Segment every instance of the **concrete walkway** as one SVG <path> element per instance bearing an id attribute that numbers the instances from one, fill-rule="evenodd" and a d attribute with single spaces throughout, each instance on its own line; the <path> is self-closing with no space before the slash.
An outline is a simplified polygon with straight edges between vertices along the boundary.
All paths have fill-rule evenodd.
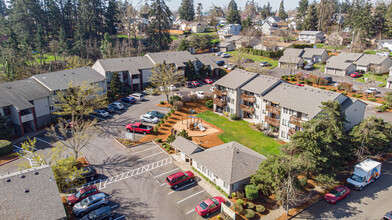
<path id="1" fill-rule="evenodd" d="M 197 176 L 199 180 L 197 183 L 200 186 L 208 193 L 213 197 L 218 196 L 220 196 L 226 199 L 230 204 L 231 207 L 233 205 L 230 200 L 212 185 L 209 183 L 201 176 L 197 173 L 193 171 L 192 166 L 191 168 L 190 164 L 186 163 L 181 160 L 180 155 L 173 154 L 170 156 L 174 159 L 173 162 L 174 164 L 184 171 L 188 171 L 188 170 L 193 172 L 195 176 Z"/>

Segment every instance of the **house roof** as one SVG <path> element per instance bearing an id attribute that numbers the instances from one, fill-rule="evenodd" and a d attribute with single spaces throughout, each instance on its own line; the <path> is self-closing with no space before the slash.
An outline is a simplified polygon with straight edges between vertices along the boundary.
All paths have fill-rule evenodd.
<path id="1" fill-rule="evenodd" d="M 242 90 L 251 92 L 257 94 L 262 94 L 264 93 L 272 87 L 284 81 L 274 77 L 262 75 L 258 75 L 258 76 L 246 84 L 241 88 Z"/>
<path id="2" fill-rule="evenodd" d="M 236 69 L 234 70 L 223 77 L 214 83 L 214 84 L 226 87 L 233 89 L 236 89 L 240 87 L 244 84 L 258 75 L 257 73 L 249 72 L 244 70 L 238 69 Z"/>
<path id="3" fill-rule="evenodd" d="M 52 168 L 46 165 L 37 168 L 25 170 L 1 176 L 0 185 L 1 196 L 0 197 L 0 207 L 1 205 L 0 214 L 2 219 L 66 219 L 66 214 L 53 173 Z"/>
<path id="4" fill-rule="evenodd" d="M 228 47 L 226 46 L 233 45 L 234 47 L 234 44 L 229 42 L 224 42 L 224 41 L 220 43 L 219 42 L 219 47 Z"/>
<path id="5" fill-rule="evenodd" d="M 30 102 L 31 101 L 50 96 L 51 92 L 34 80 L 30 79 L 24 79 L 26 80 L 21 80 L 5 83 L 0 83 L 0 107 L 3 107 L 13 105 L 20 111 L 21 110 L 28 109 L 34 107 Z"/>
<path id="6" fill-rule="evenodd" d="M 324 33 L 320 31 L 303 31 L 298 34 L 300 35 L 319 35 L 320 34 L 324 35 Z"/>
<path id="7" fill-rule="evenodd" d="M 212 69 L 219 68 L 219 67 L 216 63 L 212 58 L 211 56 L 203 54 L 197 54 L 199 55 L 194 55 L 196 58 L 197 59 L 202 63 L 207 66 L 208 64 Z"/>
<path id="8" fill-rule="evenodd" d="M 337 57 L 339 60 L 343 60 L 347 62 L 348 61 L 352 62 L 356 61 L 364 55 L 360 53 L 350 53 L 342 52 L 344 53 L 340 53 Z"/>
<path id="9" fill-rule="evenodd" d="M 181 136 L 177 136 L 175 140 L 171 144 L 174 148 L 180 151 L 189 156 L 190 155 L 197 152 L 197 151 L 201 151 L 204 150 L 203 148 L 191 141 Z"/>
<path id="10" fill-rule="evenodd" d="M 364 54 L 356 53 L 343 53 L 345 52 L 338 54 L 340 55 L 330 57 L 326 62 L 326 68 L 337 69 L 342 70 L 346 70 L 349 66 L 353 65 L 352 62 L 354 62 L 360 58 Z"/>
<path id="11" fill-rule="evenodd" d="M 265 99 L 278 103 L 282 106 L 296 111 L 308 114 L 310 118 L 311 118 L 318 114 L 321 110 L 319 107 L 322 101 L 334 100 L 341 94 L 335 92 L 327 91 L 308 86 L 302 87 L 285 83 L 281 83 L 272 90 L 265 95 L 264 94 Z"/>
<path id="12" fill-rule="evenodd" d="M 383 62 L 388 59 L 390 59 L 389 57 L 385 56 L 376 55 L 372 54 L 365 54 L 359 58 L 355 63 L 360 66 L 367 66 L 371 64 L 375 64 L 379 65 Z"/>
<path id="13" fill-rule="evenodd" d="M 139 69 L 145 69 L 152 68 L 154 67 L 154 63 L 147 57 L 143 56 L 139 57 L 131 57 L 119 58 L 103 59 L 99 59 L 97 62 L 102 66 L 105 71 L 115 72 L 124 71 L 128 71 L 132 74 L 140 74 Z"/>
<path id="14" fill-rule="evenodd" d="M 90 67 L 83 67 L 79 68 L 48 73 L 31 76 L 31 78 L 37 80 L 42 85 L 51 91 L 62 90 L 69 88 L 69 83 L 72 82 L 74 86 L 79 86 L 85 83 L 93 83 L 103 81 L 105 80 L 105 77 Z"/>
<path id="15" fill-rule="evenodd" d="M 286 50 L 285 48 L 284 54 L 279 60 L 279 62 L 286 63 L 295 63 L 297 64 L 302 60 L 301 55 L 303 54 L 304 50 L 302 49 L 291 48 L 287 48 Z"/>
<path id="16" fill-rule="evenodd" d="M 352 65 L 355 65 L 349 62 L 346 62 L 342 60 L 335 60 L 333 61 L 327 62 L 325 67 L 328 68 L 332 69 L 345 70 Z"/>
<path id="17" fill-rule="evenodd" d="M 176 51 L 172 52 L 165 52 L 149 53 L 145 55 L 145 56 L 149 57 L 151 61 L 155 64 L 166 62 L 168 64 L 174 64 L 178 67 L 184 67 L 185 65 L 189 60 L 193 62 L 197 60 L 196 59 L 190 52 L 186 51 Z"/>
<path id="18" fill-rule="evenodd" d="M 305 51 L 303 55 L 301 56 L 304 58 L 313 58 L 315 56 L 320 56 L 328 51 L 324 50 L 326 49 L 316 48 L 305 48 L 304 51 Z"/>
<path id="19" fill-rule="evenodd" d="M 254 174 L 258 168 L 260 163 L 266 159 L 266 157 L 234 141 L 227 143 L 211 148 L 209 148 L 204 151 L 196 153 L 190 156 L 193 160 L 207 168 L 210 171 L 229 184 L 232 184 L 250 177 L 250 176 Z"/>

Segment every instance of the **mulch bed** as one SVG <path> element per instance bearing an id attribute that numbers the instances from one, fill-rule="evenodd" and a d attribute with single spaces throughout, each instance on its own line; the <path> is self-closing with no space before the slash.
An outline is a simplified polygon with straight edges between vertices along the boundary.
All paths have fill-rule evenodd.
<path id="1" fill-rule="evenodd" d="M 0 166 L 7 163 L 18 159 L 18 156 L 16 154 L 12 153 L 11 154 L 0 156 Z"/>

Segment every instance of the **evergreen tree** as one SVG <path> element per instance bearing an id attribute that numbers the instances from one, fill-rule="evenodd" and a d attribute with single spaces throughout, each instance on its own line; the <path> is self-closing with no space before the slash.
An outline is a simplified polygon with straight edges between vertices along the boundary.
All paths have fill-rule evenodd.
<path id="1" fill-rule="evenodd" d="M 318 13 L 317 13 L 319 17 L 318 20 L 318 24 L 317 26 L 319 31 L 324 31 L 325 33 L 329 32 L 329 31 L 333 25 L 333 16 L 336 12 L 338 8 L 338 4 L 337 0 L 321 0 L 319 4 L 317 6 Z"/>
<path id="2" fill-rule="evenodd" d="M 348 13 L 348 11 L 350 7 L 351 3 L 350 4 L 350 0 L 347 0 L 340 2 L 339 8 L 340 6 L 340 12 L 343 13 Z"/>
<path id="3" fill-rule="evenodd" d="M 202 10 L 203 8 L 202 3 L 198 3 L 197 9 L 196 12 L 197 10 L 198 21 L 201 21 L 202 19 Z"/>
<path id="4" fill-rule="evenodd" d="M 226 18 L 226 20 L 227 20 L 229 24 L 241 24 L 241 17 L 238 10 L 234 10 L 233 7 L 229 12 Z"/>
<path id="5" fill-rule="evenodd" d="M 149 14 L 152 20 L 148 27 L 147 34 L 149 45 L 151 49 L 155 50 L 160 51 L 169 47 L 170 42 L 172 41 L 170 35 L 169 31 L 172 25 L 172 20 L 171 18 L 172 14 L 165 2 L 165 0 L 155 0 L 151 6 Z"/>
<path id="6" fill-rule="evenodd" d="M 150 10 L 150 7 L 147 2 L 141 7 L 140 12 L 140 16 L 144 18 L 148 18 Z"/>
<path id="7" fill-rule="evenodd" d="M 13 130 L 12 126 L 7 125 L 7 120 L 1 113 L 0 115 L 0 140 L 10 140 L 12 138 L 13 134 Z"/>
<path id="8" fill-rule="evenodd" d="M 112 53 L 113 55 L 114 41 L 108 33 L 105 33 L 104 38 L 101 43 L 100 51 L 104 58 L 111 58 Z"/>
<path id="9" fill-rule="evenodd" d="M 186 79 L 191 81 L 193 80 L 197 80 L 196 70 L 195 69 L 193 64 L 190 60 L 186 63 L 185 70 L 185 75 Z"/>
<path id="10" fill-rule="evenodd" d="M 188 50 L 189 46 L 189 41 L 185 39 L 184 39 L 182 40 L 181 40 L 177 48 L 178 51 L 184 51 Z"/>
<path id="11" fill-rule="evenodd" d="M 3 17 L 7 15 L 7 8 L 5 2 L 5 0 L 0 0 L 0 17 Z"/>
<path id="12" fill-rule="evenodd" d="M 242 30 L 246 29 L 247 27 L 251 27 L 252 25 L 252 20 L 250 16 L 246 16 L 248 17 L 246 19 L 242 21 Z"/>
<path id="13" fill-rule="evenodd" d="M 297 30 L 303 30 L 303 24 L 309 4 L 308 0 L 300 0 L 299 3 L 299 7 L 297 9 L 296 22 L 297 20 Z"/>
<path id="14" fill-rule="evenodd" d="M 116 0 L 109 0 L 107 10 L 106 8 L 105 18 L 106 32 L 110 34 L 111 35 L 116 35 L 117 32 L 116 27 L 117 23 L 119 23 L 118 16 L 119 15 L 118 4 Z"/>
<path id="15" fill-rule="evenodd" d="M 231 0 L 228 5 L 228 9 L 230 12 L 233 8 L 236 12 L 238 10 L 237 3 L 236 4 L 235 0 Z"/>
<path id="16" fill-rule="evenodd" d="M 318 30 L 317 29 L 318 18 L 317 14 L 316 5 L 314 4 L 312 4 L 308 6 L 308 9 L 305 16 L 304 21 L 302 25 L 303 25 L 303 30 L 314 31 Z"/>
<path id="17" fill-rule="evenodd" d="M 194 11 L 194 5 L 193 0 L 182 0 L 182 1 L 181 5 L 179 9 L 179 13 L 180 19 L 183 19 L 187 21 L 193 21 L 194 19 L 195 14 Z"/>
<path id="18" fill-rule="evenodd" d="M 271 7 L 269 2 L 267 2 L 267 5 L 263 5 L 262 9 L 261 9 L 260 13 L 263 19 L 267 19 L 266 18 L 273 15 L 274 13 L 272 11 L 272 7 Z"/>
<path id="19" fill-rule="evenodd" d="M 287 18 L 288 18 L 288 16 L 286 12 L 285 13 L 284 4 L 284 0 L 282 0 L 280 4 L 279 11 L 279 17 L 284 20 Z"/>
<path id="20" fill-rule="evenodd" d="M 378 4 L 374 11 L 373 19 L 373 26 L 372 24 L 373 29 L 372 34 L 374 34 L 377 38 L 381 40 L 383 37 L 383 33 L 386 33 L 387 31 L 386 25 L 387 21 L 386 22 L 387 7 L 385 3 L 381 2 L 382 3 Z"/>
<path id="21" fill-rule="evenodd" d="M 110 83 L 110 88 L 109 93 L 115 95 L 113 96 L 120 94 L 122 92 L 123 86 L 122 82 L 120 80 L 119 74 L 116 72 L 114 72 L 111 78 Z"/>

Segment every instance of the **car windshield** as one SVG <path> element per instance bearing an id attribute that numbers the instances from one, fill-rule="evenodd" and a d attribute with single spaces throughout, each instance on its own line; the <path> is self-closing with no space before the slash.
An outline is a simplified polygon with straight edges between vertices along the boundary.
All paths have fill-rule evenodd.
<path id="1" fill-rule="evenodd" d="M 362 177 L 359 176 L 355 174 L 353 174 L 350 176 L 350 180 L 351 179 L 357 182 L 362 182 Z"/>
<path id="2" fill-rule="evenodd" d="M 76 198 L 80 198 L 81 196 L 81 194 L 79 190 L 75 195 Z"/>
<path id="3" fill-rule="evenodd" d="M 168 178 L 170 177 L 167 177 L 166 180 L 170 183 L 173 181 Z"/>
<path id="4" fill-rule="evenodd" d="M 338 196 L 339 194 L 340 193 L 336 190 L 334 189 L 332 190 L 328 193 L 334 196 Z"/>
<path id="5" fill-rule="evenodd" d="M 199 206 L 204 210 L 206 210 L 208 207 L 208 205 L 204 202 L 202 202 Z"/>
<path id="6" fill-rule="evenodd" d="M 90 197 L 89 197 L 85 199 L 80 202 L 80 204 L 82 207 L 86 207 L 88 205 Z"/>
<path id="7" fill-rule="evenodd" d="M 220 203 L 214 198 L 210 199 L 216 204 L 218 205 Z"/>

